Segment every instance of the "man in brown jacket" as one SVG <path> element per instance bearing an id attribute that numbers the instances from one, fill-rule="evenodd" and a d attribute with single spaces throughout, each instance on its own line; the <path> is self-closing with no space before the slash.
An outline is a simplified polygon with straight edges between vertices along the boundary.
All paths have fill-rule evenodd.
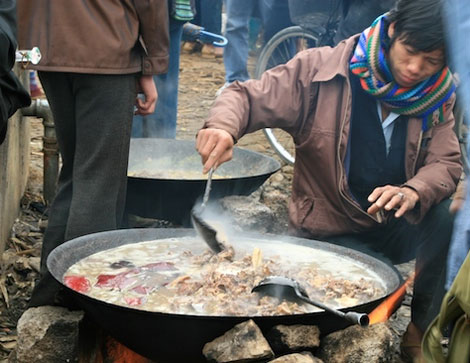
<path id="1" fill-rule="evenodd" d="M 454 191 L 462 170 L 458 142 L 453 130 L 454 121 L 452 110 L 455 97 L 452 76 L 446 64 L 440 0 L 400 0 L 391 12 L 380 17 L 360 35 L 341 42 L 334 48 L 314 48 L 301 53 L 288 63 L 266 72 L 261 79 L 232 84 L 216 101 L 203 128 L 197 134 L 197 148 L 202 157 L 204 172 L 230 159 L 234 143 L 245 134 L 264 128 L 281 128 L 290 133 L 295 141 L 296 149 L 292 195 L 289 206 L 290 232 L 303 237 L 321 239 L 377 255 L 386 256 L 395 264 L 416 258 L 416 271 L 411 322 L 404 337 L 402 351 L 411 358 L 420 360 L 420 341 L 424 330 L 438 311 L 442 299 L 446 257 L 452 226 L 452 218 L 448 212 L 449 198 Z"/>
<path id="2" fill-rule="evenodd" d="M 104 1 L 18 0 L 19 42 L 21 48 L 28 49 L 38 45 L 43 56 L 40 62 L 36 67 L 53 114 L 62 162 L 56 196 L 50 208 L 48 224 L 44 237 L 41 259 L 41 278 L 33 291 L 30 306 L 65 304 L 58 284 L 47 270 L 46 259 L 51 250 L 65 241 L 90 233 L 120 228 L 125 204 L 127 176 L 127 168 L 131 126 L 135 104 L 137 114 L 146 115 L 153 112 L 157 95 L 152 75 L 166 72 L 168 61 L 168 17 L 167 0 L 108 0 Z M 139 88 L 144 95 L 144 99 L 135 100 Z"/>

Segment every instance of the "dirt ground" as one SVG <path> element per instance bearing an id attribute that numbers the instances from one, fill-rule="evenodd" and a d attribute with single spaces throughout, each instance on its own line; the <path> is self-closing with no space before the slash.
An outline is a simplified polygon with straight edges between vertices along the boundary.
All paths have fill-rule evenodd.
<path id="1" fill-rule="evenodd" d="M 0 362 L 5 361 L 10 351 L 16 346 L 16 323 L 24 310 L 32 290 L 34 280 L 38 275 L 40 248 L 46 219 L 42 195 L 42 120 L 31 118 L 32 131 L 31 140 L 31 164 L 29 185 L 22 202 L 22 212 L 14 226 L 0 268 Z M 215 93 L 224 83 L 224 69 L 222 59 L 202 58 L 200 54 L 182 54 L 181 65 L 177 139 L 193 139 L 196 132 L 201 126 L 215 98 Z M 290 194 L 290 184 L 292 180 L 292 166 L 283 164 L 282 170 L 271 177 L 264 186 L 266 204 L 272 208 L 285 227 L 287 208 L 287 201 Z M 262 131 L 243 137 L 237 146 L 264 153 L 277 158 L 267 141 Z M 403 306 L 391 319 L 391 325 L 398 338 L 403 332 L 409 317 L 409 294 Z M 412 263 L 398 267 L 406 275 L 412 267 Z M 395 362 L 401 362 L 398 357 Z"/>

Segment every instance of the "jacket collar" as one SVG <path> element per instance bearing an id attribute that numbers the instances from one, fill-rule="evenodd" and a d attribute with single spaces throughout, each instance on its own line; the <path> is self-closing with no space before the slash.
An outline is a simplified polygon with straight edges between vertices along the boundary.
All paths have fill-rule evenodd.
<path id="1" fill-rule="evenodd" d="M 329 48 L 325 47 L 324 50 L 326 56 L 321 58 L 321 63 L 317 65 L 318 69 L 311 82 L 319 82 L 331 80 L 338 75 L 348 78 L 349 70 L 349 61 L 357 44 L 360 34 L 357 34 L 340 42 L 335 48 Z"/>

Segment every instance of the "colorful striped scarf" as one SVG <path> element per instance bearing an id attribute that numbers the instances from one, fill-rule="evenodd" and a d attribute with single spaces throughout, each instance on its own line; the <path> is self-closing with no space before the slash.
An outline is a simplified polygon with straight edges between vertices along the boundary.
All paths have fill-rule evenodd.
<path id="1" fill-rule="evenodd" d="M 350 63 L 351 72 L 359 77 L 363 89 L 396 113 L 424 119 L 422 128 L 424 132 L 436 124 L 444 121 L 444 105 L 455 90 L 452 74 L 447 66 L 429 78 L 414 86 L 408 88 L 400 86 L 394 79 L 387 63 L 386 54 L 389 47 L 390 39 L 387 34 L 388 22 L 385 14 L 375 20 L 371 26 L 362 33 Z"/>

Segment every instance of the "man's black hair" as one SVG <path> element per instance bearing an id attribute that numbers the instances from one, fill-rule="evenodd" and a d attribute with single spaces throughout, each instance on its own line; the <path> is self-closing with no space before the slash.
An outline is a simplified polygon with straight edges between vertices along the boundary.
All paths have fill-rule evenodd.
<path id="1" fill-rule="evenodd" d="M 395 8 L 390 11 L 388 18 L 390 22 L 395 22 L 395 31 L 390 43 L 392 43 L 397 39 L 399 39 L 408 45 L 419 51 L 428 52 L 441 49 L 445 52 L 445 33 L 443 21 L 443 8 L 441 0 L 398 0 Z"/>

